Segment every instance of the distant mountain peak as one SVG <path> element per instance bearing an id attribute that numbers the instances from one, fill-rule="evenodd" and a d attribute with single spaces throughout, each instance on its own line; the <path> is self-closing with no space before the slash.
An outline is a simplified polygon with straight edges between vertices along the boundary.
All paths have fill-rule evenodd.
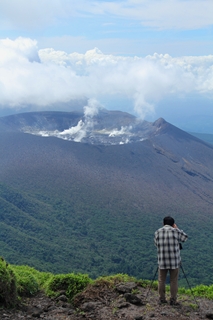
<path id="1" fill-rule="evenodd" d="M 160 118 L 156 120 L 153 124 L 153 126 L 158 127 L 156 128 L 160 128 L 166 124 L 167 124 L 167 123 L 164 118 Z"/>

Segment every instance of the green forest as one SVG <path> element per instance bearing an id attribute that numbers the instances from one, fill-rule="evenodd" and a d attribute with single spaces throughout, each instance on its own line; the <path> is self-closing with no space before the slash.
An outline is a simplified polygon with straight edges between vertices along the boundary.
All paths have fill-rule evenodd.
<path id="1" fill-rule="evenodd" d="M 111 210 L 106 209 L 106 204 L 100 200 L 95 202 L 97 206 L 93 206 L 93 200 L 88 192 L 86 199 L 76 197 L 71 204 L 62 198 L 43 196 L 39 193 L 33 196 L 16 190 L 4 185 L 0 185 L 0 223 L 1 231 L 0 236 L 1 254 L 9 263 L 21 265 L 26 264 L 42 272 L 63 273 L 77 272 L 86 273 L 93 279 L 101 276 L 122 273 L 139 278 L 152 279 L 157 266 L 157 255 L 153 240 L 155 230 L 161 227 L 164 212 L 155 213 L 142 211 L 137 208 L 128 207 L 127 203 L 114 203 Z M 182 265 L 192 286 L 200 284 L 209 285 L 213 283 L 212 247 L 213 239 L 213 222 L 211 217 L 203 216 L 201 220 L 199 212 L 193 212 L 193 222 L 191 217 L 178 215 L 179 221 L 176 221 L 177 225 L 187 233 L 189 238 L 183 246 L 182 255 Z M 184 285 L 185 281 L 184 275 L 180 272 L 180 283 Z"/>

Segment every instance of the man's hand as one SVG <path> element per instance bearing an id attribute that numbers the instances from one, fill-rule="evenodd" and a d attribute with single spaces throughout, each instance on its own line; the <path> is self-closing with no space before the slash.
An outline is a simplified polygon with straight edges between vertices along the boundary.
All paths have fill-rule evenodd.
<path id="1" fill-rule="evenodd" d="M 178 228 L 176 224 L 173 224 L 173 228 Z"/>

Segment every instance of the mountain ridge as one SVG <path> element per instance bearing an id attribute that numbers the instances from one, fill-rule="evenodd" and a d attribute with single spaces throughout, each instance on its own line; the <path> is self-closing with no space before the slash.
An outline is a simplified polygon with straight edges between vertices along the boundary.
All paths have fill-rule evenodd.
<path id="1" fill-rule="evenodd" d="M 94 123 L 91 124 L 90 129 L 98 124 L 99 131 L 105 129 L 105 134 L 117 135 L 116 134 L 115 130 L 119 131 L 123 126 L 136 126 L 135 130 L 141 130 L 144 134 L 144 139 L 151 137 L 153 135 L 157 135 L 158 130 L 165 131 L 170 127 L 170 135 L 171 133 L 171 128 L 185 134 L 188 134 L 184 131 L 167 122 L 164 118 L 160 118 L 152 123 L 144 120 L 143 121 L 128 113 L 119 111 L 109 111 L 103 108 L 96 116 L 96 114 L 89 116 L 83 112 L 74 111 L 70 112 L 52 111 L 46 111 L 22 113 L 1 117 L 0 118 L 0 132 L 23 132 L 40 135 L 42 136 L 42 132 L 48 136 L 48 130 L 50 131 L 50 135 L 55 132 L 60 133 L 78 125 L 79 121 L 85 120 L 87 118 L 94 119 Z M 208 134 L 207 140 L 203 139 L 207 135 L 194 133 L 187 133 L 197 138 L 208 144 L 211 139 Z M 62 134 L 55 137 L 63 138 Z M 91 143 L 88 138 L 87 143 Z"/>

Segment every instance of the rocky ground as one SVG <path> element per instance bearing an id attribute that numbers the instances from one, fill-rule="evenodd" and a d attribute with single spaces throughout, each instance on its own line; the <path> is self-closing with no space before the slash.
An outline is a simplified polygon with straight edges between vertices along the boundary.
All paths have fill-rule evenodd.
<path id="1" fill-rule="evenodd" d="M 196 298 L 196 301 L 193 297 L 183 296 L 179 297 L 180 306 L 170 306 L 169 304 L 161 305 L 158 304 L 158 293 L 154 290 L 149 290 L 138 285 L 133 282 L 124 283 L 120 283 L 113 287 L 109 286 L 106 282 L 101 282 L 93 286 L 89 286 L 84 292 L 80 294 L 74 299 L 73 304 L 68 303 L 65 292 L 61 292 L 57 298 L 53 299 L 48 298 L 41 292 L 33 297 L 27 298 L 23 298 L 16 309 L 6 309 L 2 307 L 0 310 L 0 320 L 36 319 L 35 318 L 54 320 L 116 320 L 120 319 L 131 320 L 145 320 L 149 319 L 166 320 L 190 320 L 188 319 L 196 320 L 208 318 L 213 320 L 213 301 L 206 299 Z"/>

